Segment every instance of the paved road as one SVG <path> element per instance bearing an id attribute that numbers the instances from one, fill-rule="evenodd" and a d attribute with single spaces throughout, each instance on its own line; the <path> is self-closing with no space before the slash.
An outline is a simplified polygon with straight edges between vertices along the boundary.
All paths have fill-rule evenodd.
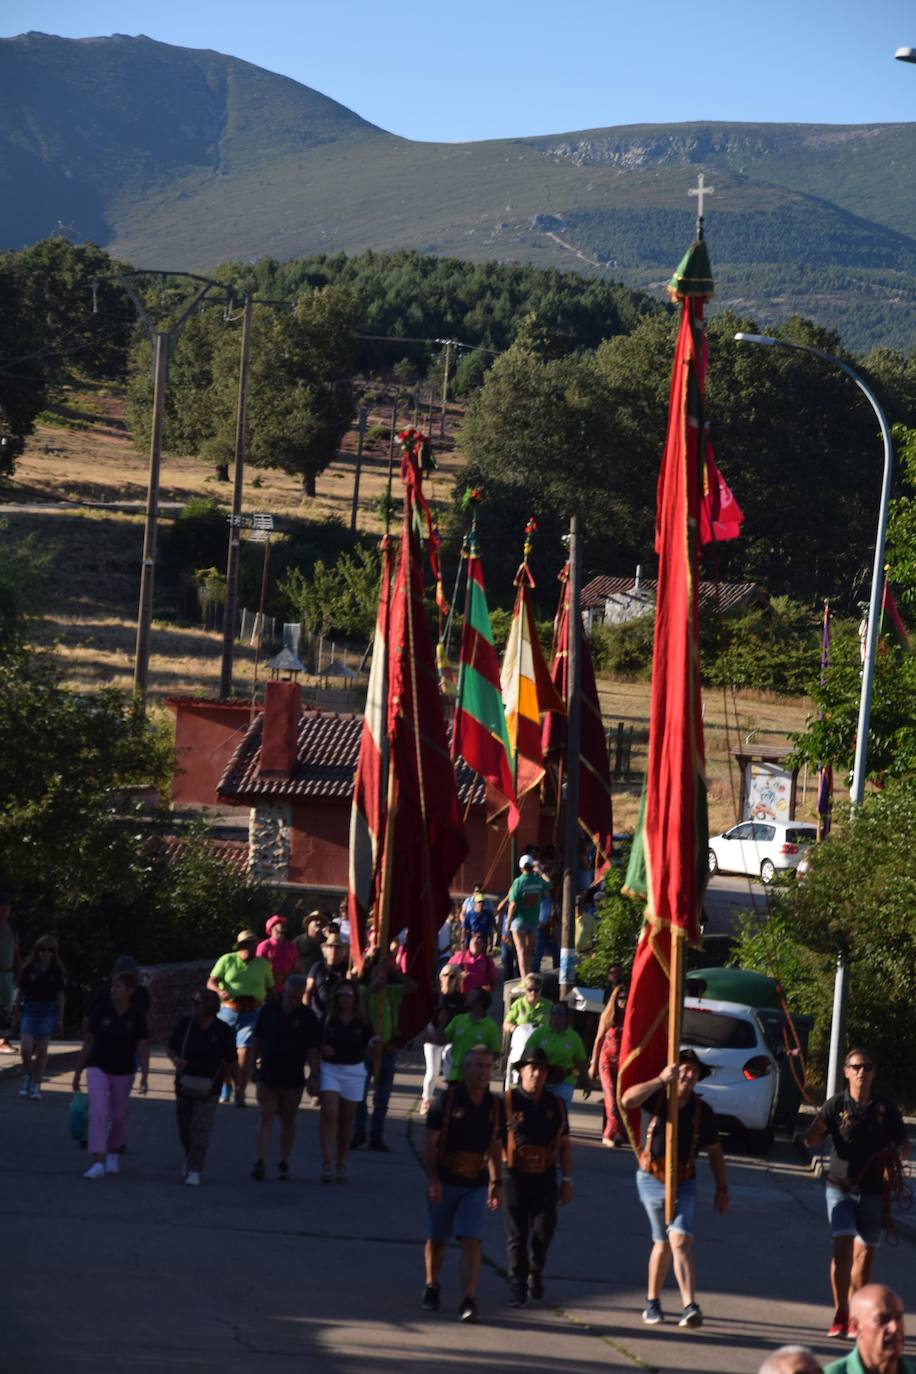
<path id="1" fill-rule="evenodd" d="M 736 1161 L 730 1165 L 733 1212 L 713 1217 L 708 1194 L 701 1208 L 699 1258 L 706 1326 L 694 1333 L 640 1323 L 648 1232 L 633 1189 L 633 1155 L 598 1148 L 596 1105 L 575 1108 L 577 1197 L 563 1216 L 548 1268 L 547 1304 L 516 1313 L 506 1308 L 501 1221 L 492 1217 L 486 1236 L 479 1327 L 458 1325 L 456 1258 L 448 1256 L 440 1315 L 420 1312 L 423 1179 L 414 1155 L 420 1127 L 408 1114 L 416 1102 L 417 1073 L 399 1075 L 390 1124 L 391 1154 L 353 1156 L 349 1186 L 328 1188 L 318 1183 L 317 1111 L 303 1108 L 291 1181 L 250 1182 L 255 1111 L 220 1108 L 204 1187 L 182 1188 L 167 1065 L 156 1060 L 150 1098 L 133 1100 L 123 1175 L 94 1185 L 81 1179 L 86 1158 L 68 1138 L 66 1114 L 70 1072 L 58 1070 L 40 1104 L 18 1099 L 15 1081 L 0 1081 L 4 1222 L 0 1266 L 4 1310 L 0 1373 L 137 1374 L 144 1370 L 245 1374 L 268 1367 L 277 1374 L 301 1374 L 302 1368 L 346 1374 L 405 1369 L 542 1373 L 559 1366 L 584 1373 L 610 1370 L 712 1371 L 733 1374 L 756 1370 L 764 1350 L 790 1340 L 812 1341 L 824 1359 L 837 1353 L 821 1336 L 827 1317 L 827 1247 L 821 1190 L 784 1143 L 767 1163 Z M 905 1237 L 898 1251 L 882 1253 L 876 1271 L 899 1287 L 911 1312 L 916 1308 L 914 1243 Z M 675 1311 L 674 1290 L 667 1290 L 666 1308 Z"/>
<path id="2" fill-rule="evenodd" d="M 757 880 L 738 876 L 718 875 L 710 879 L 704 899 L 704 909 L 706 913 L 705 934 L 714 936 L 733 933 L 736 913 L 753 911 L 760 915 L 765 915 L 767 911 L 767 888 Z"/>

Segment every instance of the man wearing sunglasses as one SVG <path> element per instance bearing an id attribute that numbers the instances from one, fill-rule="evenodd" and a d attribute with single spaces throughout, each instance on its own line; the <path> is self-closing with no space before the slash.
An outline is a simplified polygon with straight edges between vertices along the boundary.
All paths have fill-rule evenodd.
<path id="1" fill-rule="evenodd" d="M 834 1243 L 830 1274 L 836 1311 L 827 1335 L 831 1338 L 845 1338 L 849 1333 L 851 1296 L 870 1282 L 873 1255 L 881 1240 L 882 1208 L 886 1168 L 909 1154 L 907 1134 L 899 1109 L 891 1099 L 874 1095 L 875 1057 L 867 1049 L 851 1048 L 844 1061 L 845 1090 L 825 1102 L 804 1139 L 809 1149 L 816 1149 L 830 1136 L 832 1143 L 826 1186 L 827 1209 Z"/>

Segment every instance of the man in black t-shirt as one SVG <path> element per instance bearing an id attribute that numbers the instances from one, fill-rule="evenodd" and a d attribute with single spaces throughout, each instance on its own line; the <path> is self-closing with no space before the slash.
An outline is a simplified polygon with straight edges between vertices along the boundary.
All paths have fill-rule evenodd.
<path id="1" fill-rule="evenodd" d="M 435 1097 L 427 1115 L 424 1155 L 429 1209 L 429 1228 L 424 1250 L 426 1283 L 421 1304 L 425 1310 L 438 1311 L 440 1303 L 439 1275 L 450 1237 L 455 1234 L 461 1249 L 460 1272 L 464 1295 L 458 1315 L 462 1321 L 477 1322 L 476 1294 L 480 1268 L 480 1242 L 486 1211 L 498 1209 L 501 1184 L 500 1163 L 504 1134 L 503 1102 L 488 1090 L 493 1064 L 493 1052 L 481 1045 L 470 1048 L 463 1060 L 463 1083 L 453 1084 Z"/>
<path id="2" fill-rule="evenodd" d="M 909 1154 L 908 1136 L 898 1107 L 891 1099 L 875 1096 L 872 1091 L 876 1066 L 875 1057 L 868 1050 L 851 1049 L 844 1060 L 845 1091 L 827 1100 L 805 1137 L 805 1145 L 815 1150 L 830 1136 L 832 1144 L 826 1187 L 826 1198 L 834 1249 L 829 1273 L 836 1311 L 827 1336 L 842 1339 L 848 1334 L 850 1297 L 869 1282 L 874 1250 L 880 1245 L 885 1163 Z"/>
<path id="3" fill-rule="evenodd" d="M 321 1020 L 327 1012 L 331 993 L 336 985 L 347 978 L 348 946 L 333 929 L 325 938 L 322 945 L 322 958 L 316 961 L 308 972 L 305 993 L 305 1002 Z"/>
<path id="4" fill-rule="evenodd" d="M 729 1200 L 723 1152 L 719 1140 L 714 1111 L 693 1090 L 706 1071 L 694 1049 L 681 1049 L 677 1063 L 666 1066 L 656 1078 L 629 1087 L 620 1101 L 625 1112 L 640 1107 L 650 1119 L 636 1177 L 638 1193 L 650 1223 L 653 1244 L 649 1259 L 647 1298 L 642 1320 L 651 1326 L 663 1322 L 660 1295 L 671 1264 L 684 1306 L 678 1325 L 690 1328 L 702 1326 L 704 1316 L 696 1300 L 693 1238 L 696 1197 L 695 1157 L 705 1148 L 716 1182 L 715 1208 L 720 1214 L 728 1210 Z M 676 1213 L 671 1223 L 665 1223 L 665 1126 L 668 1110 L 668 1086 L 677 1080 L 678 1133 L 678 1178 Z"/>
<path id="5" fill-rule="evenodd" d="M 545 1090 L 550 1065 L 544 1049 L 525 1047 L 516 1065 L 520 1075 L 520 1086 L 506 1093 L 506 1156 L 507 1172 L 503 1211 L 506 1233 L 511 1307 L 525 1307 L 529 1296 L 536 1301 L 543 1297 L 542 1273 L 548 1249 L 556 1228 L 558 1191 L 557 1166 L 561 1173 L 559 1200 L 565 1206 L 572 1198 L 572 1155 L 566 1105 L 558 1096 Z"/>
<path id="6" fill-rule="evenodd" d="M 266 1003 L 260 1010 L 254 1026 L 252 1042 L 256 1061 L 255 1079 L 260 1115 L 257 1133 L 257 1158 L 251 1172 L 253 1180 L 263 1181 L 265 1174 L 264 1161 L 275 1117 L 280 1119 L 280 1157 L 277 1168 L 281 1179 L 288 1178 L 289 1158 L 295 1137 L 297 1111 L 306 1085 L 305 1066 L 309 1065 L 308 1087 L 310 1095 L 317 1096 L 319 1061 L 320 1024 L 314 1012 L 302 1003 L 307 980 L 301 975 L 293 974 L 286 978 L 280 1000 Z"/>

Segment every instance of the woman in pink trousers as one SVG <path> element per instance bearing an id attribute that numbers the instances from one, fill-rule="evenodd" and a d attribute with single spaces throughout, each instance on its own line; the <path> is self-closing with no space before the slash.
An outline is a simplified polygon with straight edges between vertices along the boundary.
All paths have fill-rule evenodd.
<path id="1" fill-rule="evenodd" d="M 79 1092 L 82 1073 L 86 1067 L 89 1103 L 88 1147 L 94 1161 L 84 1175 L 86 1179 L 97 1180 L 119 1172 L 119 1154 L 125 1140 L 128 1102 L 137 1063 L 141 1073 L 141 1091 L 147 1087 L 149 1057 L 148 1032 L 145 1014 L 134 1009 L 130 1000 L 137 982 L 133 973 L 123 972 L 112 979 L 110 997 L 96 1001 L 88 1017 L 88 1029 L 74 1074 L 73 1091 Z"/>

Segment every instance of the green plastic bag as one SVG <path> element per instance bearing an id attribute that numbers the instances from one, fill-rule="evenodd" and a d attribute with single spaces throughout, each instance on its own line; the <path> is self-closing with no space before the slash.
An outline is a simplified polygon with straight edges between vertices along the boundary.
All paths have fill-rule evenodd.
<path id="1" fill-rule="evenodd" d="M 69 1128 L 71 1137 L 81 1145 L 86 1145 L 88 1138 L 88 1099 L 85 1093 L 78 1091 L 73 1094 L 69 1106 Z"/>

